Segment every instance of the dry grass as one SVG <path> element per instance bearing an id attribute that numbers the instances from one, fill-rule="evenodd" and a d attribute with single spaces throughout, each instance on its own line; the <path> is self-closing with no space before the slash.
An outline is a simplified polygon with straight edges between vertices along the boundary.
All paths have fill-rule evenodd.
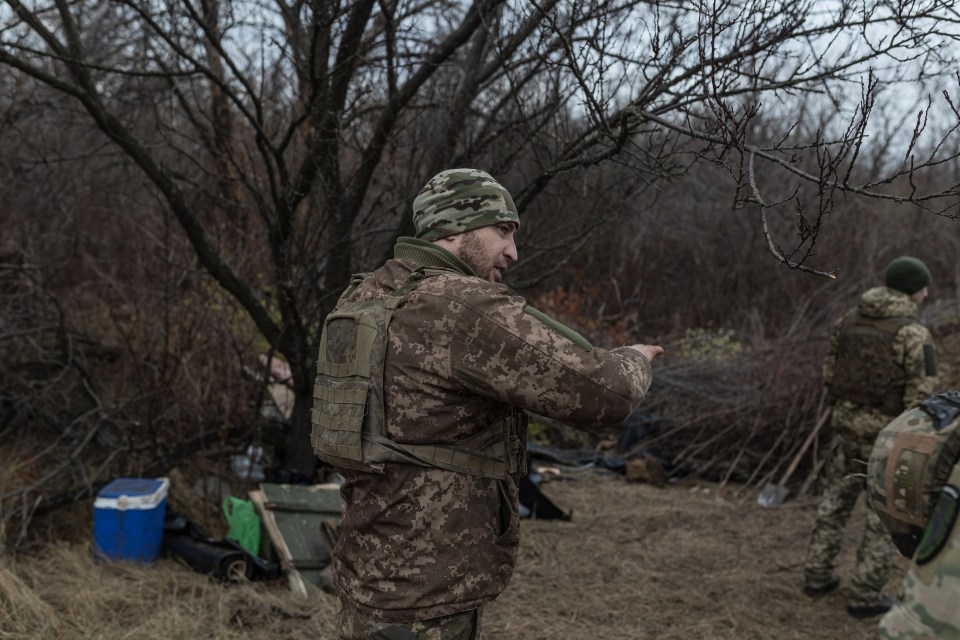
<path id="1" fill-rule="evenodd" d="M 622 479 L 589 473 L 547 485 L 544 490 L 561 506 L 575 509 L 573 522 L 525 521 L 519 568 L 509 589 L 485 610 L 485 640 L 526 640 L 562 638 L 603 639 L 860 639 L 873 638 L 876 620 L 858 621 L 845 614 L 843 590 L 815 602 L 800 594 L 802 558 L 817 501 L 791 501 L 775 511 L 759 509 L 753 490 L 739 498 L 730 490 L 718 492 L 716 485 L 671 485 L 664 489 L 625 483 Z M 73 638 L 167 640 L 176 638 L 327 639 L 333 639 L 336 602 L 326 595 L 304 602 L 288 592 L 284 583 L 220 586 L 166 558 L 151 568 L 93 563 L 88 544 L 49 545 L 40 555 L 20 558 L 16 567 L 0 567 L 0 638 Z M 839 573 L 848 576 L 859 533 L 850 530 Z M 897 561 L 896 581 L 907 565 Z"/>
<path id="2" fill-rule="evenodd" d="M 216 639 L 239 638 L 326 638 L 330 636 L 337 606 L 331 599 L 299 600 L 278 585 L 248 584 L 223 587 L 169 560 L 163 560 L 149 569 L 123 564 L 98 564 L 93 561 L 88 546 L 52 546 L 40 557 L 23 560 L 18 569 L 21 578 L 0 579 L 1 588 L 0 637 L 49 638 L 146 639 L 203 638 Z M 18 615 L 25 610 L 38 614 L 29 616 Z"/>
<path id="3" fill-rule="evenodd" d="M 0 565 L 0 634 L 11 635 L 31 635 L 39 637 L 50 637 L 59 635 L 60 619 L 56 611 L 14 573 L 8 566 Z"/>
<path id="4" fill-rule="evenodd" d="M 817 500 L 790 501 L 775 511 L 759 509 L 753 490 L 737 497 L 732 490 L 719 493 L 715 484 L 674 485 L 664 489 L 629 484 L 621 480 L 584 477 L 573 482 L 553 483 L 544 490 L 561 505 L 574 508 L 573 523 L 526 522 L 520 565 L 511 587 L 487 610 L 487 638 L 515 638 L 692 639 L 874 639 L 876 620 L 859 622 L 846 614 L 843 590 L 815 602 L 801 594 L 803 556 L 815 513 Z M 849 530 L 839 570 L 841 576 L 848 576 L 862 527 L 862 504 L 855 513 L 855 527 Z M 890 589 L 894 589 L 907 565 L 900 559 Z"/>

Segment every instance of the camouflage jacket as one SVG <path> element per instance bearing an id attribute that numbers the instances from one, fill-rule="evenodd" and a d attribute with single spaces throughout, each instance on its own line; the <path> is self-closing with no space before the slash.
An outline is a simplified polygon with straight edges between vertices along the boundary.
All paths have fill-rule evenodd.
<path id="1" fill-rule="evenodd" d="M 614 427 L 628 417 L 644 398 L 652 379 L 650 363 L 639 352 L 625 348 L 610 350 L 595 348 L 561 325 L 552 326 L 507 287 L 477 278 L 459 259 L 432 243 L 402 237 L 395 248 L 395 258 L 365 278 L 349 298 L 378 297 L 401 286 L 419 265 L 449 271 L 422 280 L 395 311 L 389 329 L 384 373 L 385 415 L 388 436 L 405 444 L 454 444 L 510 414 L 514 405 L 565 422 L 583 430 Z M 519 540 L 518 492 L 514 479 L 492 480 L 431 467 L 387 463 L 384 474 L 345 471 L 342 493 L 347 505 L 333 559 L 333 580 L 342 598 L 368 616 L 387 622 L 409 622 L 470 610 L 490 601 L 504 590 L 513 572 Z"/>
<path id="2" fill-rule="evenodd" d="M 938 381 L 936 360 L 932 337 L 928 329 L 919 323 L 912 322 L 901 327 L 893 338 L 891 358 L 905 372 L 905 384 L 903 394 L 903 407 L 909 408 L 917 405 L 936 390 Z M 866 444 L 871 444 L 878 432 L 893 418 L 876 408 L 862 405 L 839 398 L 835 403 L 831 423 L 836 434 Z M 865 292 L 861 298 L 856 311 L 863 317 L 877 319 L 903 317 L 916 319 L 918 307 L 906 294 L 880 285 Z M 833 329 L 823 371 L 824 384 L 829 388 L 834 379 L 842 322 L 838 322 Z"/>
<path id="3" fill-rule="evenodd" d="M 881 621 L 878 631 L 878 638 L 894 640 L 960 639 L 960 527 L 956 518 L 948 517 L 955 511 L 960 500 L 960 465 L 956 465 L 947 483 L 953 489 L 942 494 L 899 592 L 897 601 Z"/>

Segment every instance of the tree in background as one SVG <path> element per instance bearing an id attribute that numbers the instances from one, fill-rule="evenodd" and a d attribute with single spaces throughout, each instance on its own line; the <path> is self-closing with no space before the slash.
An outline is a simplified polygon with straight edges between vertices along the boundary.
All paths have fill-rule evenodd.
<path id="1" fill-rule="evenodd" d="M 68 2 L 7 0 L 0 17 L 0 80 L 7 140 L 17 140 L 17 154 L 4 162 L 7 176 L 23 176 L 36 156 L 30 146 L 40 110 L 45 140 L 67 131 L 71 140 L 45 142 L 102 206 L 72 230 L 71 246 L 94 256 L 86 267 L 96 274 L 103 233 L 167 256 L 130 252 L 122 264 L 150 263 L 164 269 L 160 309 L 169 310 L 194 259 L 210 278 L 191 291 L 217 311 L 238 308 L 269 350 L 283 356 L 292 368 L 296 399 L 284 464 L 308 472 L 315 463 L 308 439 L 313 370 L 320 326 L 353 271 L 371 268 L 384 258 L 395 236 L 410 232 L 409 207 L 419 187 L 435 172 L 451 166 L 482 166 L 507 184 L 523 214 L 524 260 L 513 273 L 516 286 L 529 287 L 564 269 L 576 254 L 651 206 L 671 210 L 658 195 L 667 181 L 683 179 L 697 164 L 718 167 L 730 180 L 725 196 L 734 209 L 748 211 L 776 260 L 790 267 L 828 274 L 810 261 L 825 221 L 840 193 L 920 207 L 934 214 L 954 215 L 960 195 L 957 177 L 938 170 L 957 157 L 958 83 L 953 56 L 958 20 L 950 2 L 748 1 L 669 3 L 618 0 L 514 2 L 241 0 Z M 32 201 L 8 186 L 1 218 L 18 236 L 3 247 L 5 270 L 48 305 L 61 362 L 71 361 L 69 319 L 53 285 L 71 276 L 61 268 L 25 285 L 45 254 L 33 238 L 48 200 Z M 870 137 L 872 118 L 886 98 L 899 126 Z M 169 344 L 162 360 L 144 366 L 169 381 L 179 370 Z M 73 207 L 90 209 L 91 201 L 77 193 L 55 201 L 68 218 Z M 903 89 L 935 95 L 915 110 L 901 103 Z M 137 318 L 112 318 L 134 340 Z M 789 217 L 787 226 L 767 219 L 770 210 Z M 29 324 L 32 315 L 18 302 L 16 317 Z M 126 268 L 103 274 L 126 283 Z M 896 153 L 874 153 L 885 144 L 897 145 Z M 84 173 L 105 181 L 92 189 Z M 240 358 L 251 345 L 231 345 Z M 96 384 L 85 384 L 98 407 Z"/>

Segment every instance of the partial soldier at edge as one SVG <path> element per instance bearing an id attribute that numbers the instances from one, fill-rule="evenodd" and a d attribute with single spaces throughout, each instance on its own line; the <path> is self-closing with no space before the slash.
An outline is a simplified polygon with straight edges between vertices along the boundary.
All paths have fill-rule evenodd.
<path id="1" fill-rule="evenodd" d="M 960 509 L 960 392 L 950 391 L 933 395 L 916 408 L 907 410 L 880 432 L 870 457 L 868 469 L 868 494 L 870 502 L 902 554 L 912 559 L 911 566 L 897 594 L 897 600 L 878 626 L 878 637 L 884 640 L 960 640 L 960 528 L 957 517 Z"/>
<path id="2" fill-rule="evenodd" d="M 891 419 L 907 408 L 915 406 L 935 390 L 938 382 L 936 355 L 930 331 L 917 322 L 918 307 L 926 297 L 931 277 L 926 265 L 917 258 L 903 256 L 891 261 L 885 273 L 885 286 L 875 287 L 864 293 L 857 308 L 848 313 L 834 326 L 824 366 L 823 377 L 833 403 L 831 455 L 826 471 L 827 485 L 809 542 L 804 570 L 804 594 L 819 598 L 837 588 L 841 581 L 833 572 L 847 522 L 860 494 L 865 488 L 863 463 L 868 459 L 876 436 Z M 868 507 L 865 530 L 847 591 L 848 613 L 861 618 L 879 615 L 891 607 L 893 600 L 881 593 L 888 579 L 893 550 L 883 525 L 873 511 Z"/>

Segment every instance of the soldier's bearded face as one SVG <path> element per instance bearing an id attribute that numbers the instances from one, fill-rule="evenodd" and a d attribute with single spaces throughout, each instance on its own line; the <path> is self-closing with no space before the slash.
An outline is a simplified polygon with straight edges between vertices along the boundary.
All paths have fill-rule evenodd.
<path id="1" fill-rule="evenodd" d="M 455 238 L 453 252 L 479 276 L 492 282 L 499 282 L 510 264 L 517 261 L 518 257 L 514 239 L 516 225 L 511 222 L 504 222 L 466 232 Z"/>

